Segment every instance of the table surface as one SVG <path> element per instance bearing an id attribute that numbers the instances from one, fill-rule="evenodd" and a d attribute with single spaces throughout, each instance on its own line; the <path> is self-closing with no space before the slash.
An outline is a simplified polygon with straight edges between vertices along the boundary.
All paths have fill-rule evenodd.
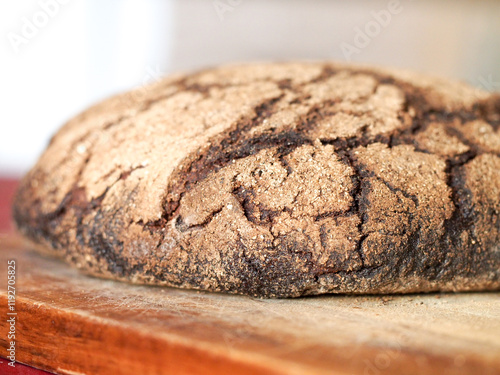
<path id="1" fill-rule="evenodd" d="M 6 280 L 7 260 L 15 258 L 18 320 L 16 336 L 17 360 L 32 366 L 63 374 L 319 374 L 463 374 L 500 374 L 500 293 L 440 294 L 377 297 L 371 296 L 330 296 L 268 300 L 168 288 L 140 286 L 89 277 L 54 259 L 44 257 L 33 252 L 16 236 L 8 235 L 0 238 L 0 280 Z M 4 281 L 0 295 L 1 316 L 6 316 L 7 300 Z M 0 319 L 1 332 L 7 332 L 6 319 Z M 0 336 L 0 346 L 6 347 L 6 334 Z"/>
<path id="2" fill-rule="evenodd" d="M 18 178 L 12 177 L 0 176 L 0 243 L 2 237 L 5 237 L 8 233 L 12 233 L 14 229 L 14 226 L 11 219 L 11 206 L 15 191 L 19 183 Z M 17 363 L 14 367 L 9 366 L 5 353 L 0 353 L 0 374 L 5 375 L 47 375 L 47 372 Z"/>
<path id="3" fill-rule="evenodd" d="M 42 256 L 34 252 L 11 231 L 11 226 L 0 222 L 0 281 L 0 316 L 7 317 L 7 259 L 16 259 L 16 360 L 34 367 L 61 374 L 339 374 L 500 374 L 500 293 L 435 294 L 399 296 L 327 296 L 270 300 L 166 288 L 131 285 L 87 276 L 54 259 Z M 8 181 L 0 198 L 0 210 L 9 204 L 16 182 Z M 0 356 L 5 357 L 7 329 L 6 318 L 0 320 Z M 31 368 L 18 366 L 15 372 L 7 372 L 0 360 L 0 373 L 40 374 Z"/>

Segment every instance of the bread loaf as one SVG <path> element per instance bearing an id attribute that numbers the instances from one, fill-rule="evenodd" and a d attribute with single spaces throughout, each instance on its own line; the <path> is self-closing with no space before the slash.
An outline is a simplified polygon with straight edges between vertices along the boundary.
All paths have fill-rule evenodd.
<path id="1" fill-rule="evenodd" d="M 14 203 L 14 217 L 20 231 L 43 252 L 54 254 L 90 274 L 125 281 L 267 297 L 291 297 L 327 293 L 401 293 L 500 289 L 500 97 L 459 83 L 409 72 L 327 63 L 284 63 L 228 66 L 173 77 L 109 99 L 76 116 L 59 130 L 36 165 L 23 179 Z"/>

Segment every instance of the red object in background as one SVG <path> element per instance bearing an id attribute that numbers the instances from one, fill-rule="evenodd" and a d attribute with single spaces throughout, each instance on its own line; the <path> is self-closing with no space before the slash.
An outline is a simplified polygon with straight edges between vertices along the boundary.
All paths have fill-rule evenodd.
<path id="1" fill-rule="evenodd" d="M 14 230 L 14 226 L 12 220 L 11 210 L 12 202 L 16 189 L 19 184 L 19 180 L 10 178 L 0 178 L 0 232 L 11 232 Z"/>
<path id="2" fill-rule="evenodd" d="M 15 179 L 0 178 L 0 233 L 13 232 L 14 227 L 11 216 L 11 210 L 12 202 L 16 189 L 19 184 L 19 180 Z M 51 375 L 47 372 L 17 363 L 16 363 L 14 367 L 8 365 L 9 360 L 2 357 L 0 357 L 0 375 Z"/>
<path id="3" fill-rule="evenodd" d="M 3 375 L 50 375 L 52 374 L 26 365 L 18 364 L 20 363 L 15 363 L 15 367 L 9 366 L 8 364 L 9 360 L 4 358 L 0 357 L 0 374 Z"/>

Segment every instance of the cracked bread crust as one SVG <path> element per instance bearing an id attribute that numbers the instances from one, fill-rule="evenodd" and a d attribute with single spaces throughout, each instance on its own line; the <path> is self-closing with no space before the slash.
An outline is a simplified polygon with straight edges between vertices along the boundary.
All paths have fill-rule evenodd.
<path id="1" fill-rule="evenodd" d="M 55 254 L 91 274 L 126 281 L 270 297 L 290 297 L 326 293 L 399 293 L 443 291 L 500 290 L 500 97 L 457 83 L 411 73 L 328 63 L 284 63 L 224 67 L 168 78 L 156 84 L 108 99 L 72 119 L 54 136 L 43 156 L 22 181 L 14 203 L 14 217 L 20 231 L 43 251 Z"/>

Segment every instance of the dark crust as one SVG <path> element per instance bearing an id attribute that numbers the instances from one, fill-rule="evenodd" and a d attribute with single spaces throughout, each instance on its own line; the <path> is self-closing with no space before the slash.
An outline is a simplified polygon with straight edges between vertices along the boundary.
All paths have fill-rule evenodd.
<path id="1" fill-rule="evenodd" d="M 432 106 L 427 99 L 425 91 L 390 76 L 368 70 L 355 69 L 355 73 L 363 73 L 375 78 L 379 85 L 392 84 L 403 90 L 406 99 L 405 110 L 399 115 L 404 127 L 391 133 L 373 136 L 364 132 L 353 137 L 320 141 L 325 145 L 333 145 L 342 162 L 354 169 L 352 196 L 354 204 L 346 213 L 331 213 L 324 216 L 358 216 L 361 220 L 359 226 L 360 234 L 367 219 L 366 210 L 371 203 L 368 198 L 370 187 L 369 178 L 374 176 L 355 156 L 354 149 L 382 142 L 389 148 L 401 145 L 411 145 L 424 154 L 431 151 L 420 148 L 415 139 L 416 135 L 426 130 L 431 123 L 437 121 L 446 125 L 446 131 L 461 140 L 470 150 L 465 153 L 447 158 L 447 183 L 452 192 L 452 198 L 455 209 L 452 216 L 445 221 L 444 235 L 429 239 L 441 249 L 438 255 L 419 265 L 405 264 L 419 258 L 416 254 L 422 247 L 419 229 L 409 235 L 404 251 L 407 256 L 397 260 L 388 259 L 389 265 L 398 269 L 419 270 L 420 277 L 429 280 L 451 281 L 454 275 L 446 270 L 454 270 L 475 259 L 481 263 L 473 265 L 474 270 L 488 269 L 487 258 L 473 259 L 475 254 L 481 253 L 480 241 L 475 240 L 474 222 L 475 214 L 471 192 L 466 189 L 465 165 L 484 153 L 483 149 L 465 136 L 457 124 L 480 119 L 489 123 L 498 131 L 500 120 L 500 100 L 498 96 L 477 103 L 472 111 L 450 111 Z M 263 102 L 256 106 L 252 115 L 241 118 L 230 131 L 215 137 L 195 161 L 180 166 L 173 176 L 163 204 L 164 212 L 159 220 L 139 223 L 147 230 L 160 236 L 159 247 L 163 240 L 162 230 L 172 219 L 176 219 L 177 229 L 183 230 L 183 220 L 179 213 L 179 203 L 183 196 L 204 180 L 234 161 L 255 154 L 261 150 L 278 147 L 278 155 L 281 160 L 300 146 L 314 142 L 306 135 L 322 118 L 330 113 L 332 102 L 326 102 L 314 107 L 288 131 L 276 132 L 272 129 L 267 133 L 256 136 L 249 136 L 250 130 L 276 112 L 280 96 Z M 42 215 L 37 212 L 36 204 L 27 211 L 22 203 L 29 194 L 28 183 L 18 193 L 14 209 L 14 219 L 25 235 L 36 242 L 48 243 L 57 250 L 69 245 L 53 235 L 69 208 L 77 219 L 77 240 L 82 247 L 93 249 L 97 259 L 102 260 L 108 265 L 108 271 L 122 279 L 127 279 L 138 272 L 161 280 L 164 276 L 161 271 L 142 264 L 130 264 L 129 260 L 121 256 L 123 244 L 116 235 L 124 223 L 109 221 L 110 214 L 100 205 L 108 189 L 99 197 L 86 202 L 84 188 L 77 185 L 69 192 L 54 212 Z M 264 262 L 252 256 L 242 241 L 226 262 L 226 272 L 241 275 L 244 282 L 236 287 L 222 283 L 218 290 L 258 296 L 285 296 L 306 294 L 311 281 L 316 282 L 322 275 L 334 273 L 334 277 L 343 277 L 342 273 L 328 268 L 318 268 L 311 260 L 307 246 L 288 237 L 278 238 L 278 247 L 269 242 L 266 252 L 273 255 Z M 252 196 L 253 192 L 235 189 L 234 193 L 241 203 L 248 221 L 265 226 L 278 213 L 259 205 Z M 368 236 L 362 233 L 355 248 L 361 260 L 362 267 L 354 273 L 359 277 L 370 278 L 391 277 L 384 268 L 365 266 L 363 247 Z M 298 275 L 288 268 L 291 262 L 283 260 L 282 254 L 293 255 L 309 270 L 307 274 Z M 185 79 L 177 83 L 181 89 L 207 94 L 214 85 L 188 84 Z M 199 285 L 202 280 L 192 275 L 179 275 L 178 285 Z M 323 72 L 310 83 L 324 81 L 338 72 L 326 64 Z M 293 85 L 289 79 L 278 82 L 280 89 L 300 93 L 302 87 Z M 449 256 L 457 248 L 467 249 L 470 259 Z M 417 198 L 384 182 L 391 191 L 399 191 L 418 205 Z M 83 225 L 82 221 L 91 212 L 95 213 L 91 225 Z M 132 171 L 121 173 L 120 179 L 126 179 Z M 467 243 L 463 242 L 462 232 L 467 232 Z M 416 112 L 413 117 L 407 116 L 410 108 Z M 169 278 L 170 285 L 177 284 Z M 199 263 L 199 267 L 210 266 Z"/>

